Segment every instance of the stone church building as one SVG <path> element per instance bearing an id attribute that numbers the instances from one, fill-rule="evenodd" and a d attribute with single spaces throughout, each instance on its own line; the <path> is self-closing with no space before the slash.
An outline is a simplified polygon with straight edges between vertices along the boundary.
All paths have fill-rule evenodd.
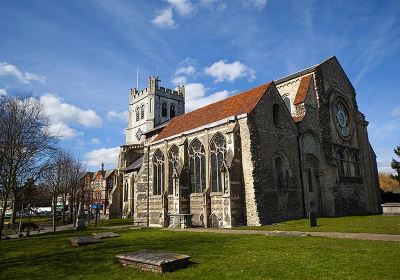
<path id="1" fill-rule="evenodd" d="M 311 210 L 321 216 L 337 216 L 380 212 L 380 196 L 375 153 L 369 143 L 365 116 L 358 110 L 355 90 L 336 58 L 332 57 L 321 63 L 283 78 L 267 83 L 185 114 L 185 87 L 180 85 L 176 91 L 160 87 L 158 77 L 150 77 L 148 87 L 140 91 L 131 89 L 129 101 L 129 123 L 126 133 L 126 144 L 122 145 L 119 160 L 120 183 L 111 193 L 110 217 L 133 217 L 135 221 L 152 226 L 196 226 L 229 228 L 244 225 L 261 225 L 306 217 Z"/>

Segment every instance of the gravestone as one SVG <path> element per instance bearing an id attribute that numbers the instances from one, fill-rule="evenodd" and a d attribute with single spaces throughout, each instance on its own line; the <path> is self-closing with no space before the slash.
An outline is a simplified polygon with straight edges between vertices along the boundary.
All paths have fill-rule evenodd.
<path id="1" fill-rule="evenodd" d="M 134 267 L 142 270 L 156 272 L 160 273 L 173 271 L 177 269 L 187 267 L 189 264 L 189 260 L 190 256 L 180 254 L 165 252 L 145 250 L 133 252 L 117 255 L 116 257 L 119 262 L 120 263 L 125 266 Z"/>
<path id="2" fill-rule="evenodd" d="M 102 232 L 100 233 L 93 233 L 94 238 L 96 239 L 100 239 L 111 238 L 120 237 L 120 235 L 112 232 Z"/>
<path id="3" fill-rule="evenodd" d="M 308 215 L 310 226 L 311 227 L 316 227 L 317 225 L 317 218 L 314 212 L 313 211 L 309 211 Z"/>
<path id="4" fill-rule="evenodd" d="M 71 237 L 70 239 L 69 237 L 70 244 L 75 247 L 97 243 L 101 242 L 102 241 L 89 237 Z"/>

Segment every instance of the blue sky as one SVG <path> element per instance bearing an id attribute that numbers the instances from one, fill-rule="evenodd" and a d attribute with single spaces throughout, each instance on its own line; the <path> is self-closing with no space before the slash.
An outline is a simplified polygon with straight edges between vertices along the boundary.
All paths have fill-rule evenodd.
<path id="1" fill-rule="evenodd" d="M 139 65 L 139 88 L 146 87 L 147 76 L 158 74 L 164 86 L 172 88 L 178 82 L 185 82 L 189 110 L 263 83 L 270 81 L 315 64 L 335 54 L 356 89 L 359 108 L 369 121 L 369 137 L 378 157 L 378 166 L 381 171 L 388 171 L 393 149 L 400 141 L 400 94 L 398 90 L 400 58 L 400 1 L 327 1 L 229 0 L 109 1 L 80 1 L 0 0 L 0 94 L 29 91 L 43 100 L 52 122 L 52 128 L 60 137 L 60 144 L 67 147 L 85 161 L 89 170 L 96 170 L 103 160 L 109 168 L 115 166 L 119 145 L 124 143 L 129 89 L 136 86 L 136 70 Z"/>

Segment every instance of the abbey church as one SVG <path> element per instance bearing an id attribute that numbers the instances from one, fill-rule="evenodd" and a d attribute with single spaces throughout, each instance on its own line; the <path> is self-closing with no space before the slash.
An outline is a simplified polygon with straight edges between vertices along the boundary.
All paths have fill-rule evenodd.
<path id="1" fill-rule="evenodd" d="M 118 183 L 111 192 L 110 217 L 131 217 L 137 222 L 151 226 L 170 227 L 183 227 L 192 226 L 230 228 L 244 225 L 255 226 L 306 217 L 310 210 L 320 216 L 330 217 L 357 214 L 377 213 L 381 212 L 379 186 L 375 154 L 369 142 L 365 117 L 358 109 L 355 90 L 336 58 L 332 57 L 314 66 L 280 79 L 272 81 L 185 114 L 185 89 L 183 85 L 174 90 L 161 87 L 158 77 L 149 77 L 147 89 L 131 89 L 129 97 L 129 123 L 126 132 L 126 143 L 121 146 L 118 165 Z"/>

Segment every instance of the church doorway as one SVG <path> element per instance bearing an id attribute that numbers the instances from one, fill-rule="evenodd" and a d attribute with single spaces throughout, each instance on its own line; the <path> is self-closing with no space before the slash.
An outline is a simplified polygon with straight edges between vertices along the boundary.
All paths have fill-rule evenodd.
<path id="1" fill-rule="evenodd" d="M 312 211 L 317 214 L 321 212 L 320 205 L 320 188 L 319 181 L 320 183 L 319 172 L 319 168 L 318 160 L 313 156 L 310 155 L 306 157 L 305 172 L 304 180 L 305 182 L 304 186 L 305 188 L 305 192 L 307 195 L 307 211 Z"/>

